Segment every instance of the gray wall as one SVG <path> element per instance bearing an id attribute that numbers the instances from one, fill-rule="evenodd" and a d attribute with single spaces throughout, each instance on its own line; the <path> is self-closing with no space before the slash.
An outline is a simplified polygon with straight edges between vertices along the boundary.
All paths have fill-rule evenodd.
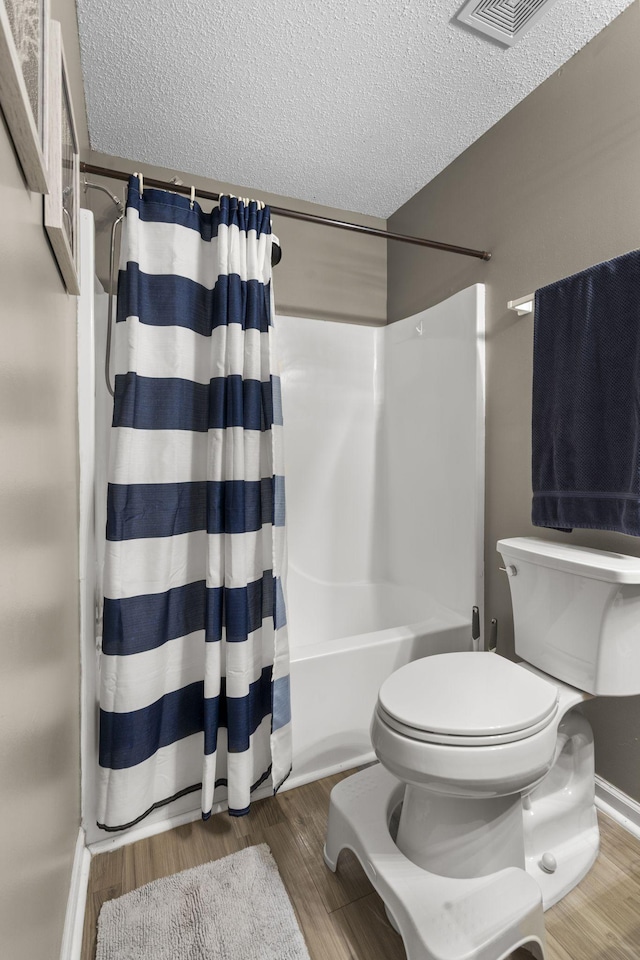
<path id="1" fill-rule="evenodd" d="M 274 288 L 277 313 L 281 314 L 377 325 L 386 323 L 386 242 L 381 239 L 273 215 L 273 225 L 282 245 L 283 259 L 274 271 Z M 216 193 L 230 192 L 242 196 L 257 196 L 250 187 L 233 185 L 85 150 L 83 160 L 102 166 L 141 172 L 147 176 L 169 181 L 176 175 L 185 183 Z M 96 254 L 98 275 L 106 287 L 108 278 L 108 236 L 115 209 L 106 196 L 90 189 L 82 203 L 92 209 L 96 218 Z M 259 198 L 275 206 L 386 229 L 386 221 L 377 218 L 355 214 L 281 196 L 260 192 Z M 125 185 L 117 180 L 88 176 L 90 180 L 101 184 L 123 199 Z M 203 201 L 202 206 L 209 210 L 213 204 Z"/>
<path id="2" fill-rule="evenodd" d="M 498 566 L 495 544 L 503 536 L 536 535 L 554 539 L 554 533 L 531 527 L 530 438 L 533 321 L 508 312 L 505 303 L 552 281 L 640 246 L 640 3 L 635 3 L 588 45 L 391 217 L 388 230 L 421 235 L 493 251 L 490 264 L 389 243 L 388 306 L 390 322 L 421 310 L 478 280 L 487 284 L 487 387 L 486 618 L 498 617 L 502 653 L 512 653 L 512 625 L 508 585 Z M 640 801 L 640 697 L 623 699 L 601 698 L 586 708 L 595 730 L 598 773 Z M 592 531 L 574 531 L 571 542 L 640 556 L 640 540 L 622 535 Z"/>
<path id="3" fill-rule="evenodd" d="M 0 516 L 2 524 L 0 543 L 0 619 L 2 643 L 0 682 L 0 952 L 3 957 L 51 960 L 59 955 L 80 812 L 79 723 L 79 655 L 77 534 L 76 300 L 66 294 L 44 232 L 42 197 L 27 191 L 8 134 L 0 114 L 0 342 Z M 80 139 L 86 141 L 74 0 L 52 0 L 52 16 L 61 21 Z"/>
<path id="4" fill-rule="evenodd" d="M 66 295 L 42 228 L 42 197 L 26 190 L 5 126 L 0 119 L 0 342 L 0 514 L 3 532 L 0 541 L 0 620 L 2 635 L 2 667 L 0 671 L 0 952 L 3 957 L 51 960 L 59 953 L 79 817 L 79 650 L 77 560 L 76 300 Z"/>

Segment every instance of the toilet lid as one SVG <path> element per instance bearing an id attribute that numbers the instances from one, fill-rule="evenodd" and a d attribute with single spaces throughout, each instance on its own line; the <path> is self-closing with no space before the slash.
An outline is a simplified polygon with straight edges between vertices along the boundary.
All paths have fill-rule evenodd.
<path id="1" fill-rule="evenodd" d="M 394 673 L 382 685 L 379 692 L 378 706 L 397 729 L 420 739 L 432 739 L 436 742 L 445 742 L 450 737 L 459 737 L 476 742 L 494 737 L 499 741 L 510 741 L 527 737 L 548 724 L 557 712 L 558 691 L 554 685 L 495 653 L 464 652 L 431 656 L 411 662 Z"/>

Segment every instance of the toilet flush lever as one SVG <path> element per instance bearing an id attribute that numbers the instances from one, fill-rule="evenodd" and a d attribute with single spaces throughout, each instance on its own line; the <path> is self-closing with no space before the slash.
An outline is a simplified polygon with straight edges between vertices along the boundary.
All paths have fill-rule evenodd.
<path id="1" fill-rule="evenodd" d="M 506 572 L 509 576 L 513 577 L 517 575 L 517 569 L 514 564 L 509 564 L 504 567 L 499 567 L 498 569 L 503 572 Z"/>

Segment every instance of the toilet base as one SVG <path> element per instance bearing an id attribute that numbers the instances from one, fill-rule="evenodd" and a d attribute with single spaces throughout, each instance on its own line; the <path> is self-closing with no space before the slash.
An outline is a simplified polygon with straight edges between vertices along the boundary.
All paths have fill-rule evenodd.
<path id="1" fill-rule="evenodd" d="M 466 799 L 432 792 L 429 788 L 410 783 L 405 787 L 397 834 L 392 836 L 399 849 L 414 863 L 428 872 L 450 878 L 472 878 L 490 874 L 507 867 L 525 868 L 541 888 L 544 910 L 554 905 L 581 881 L 596 860 L 599 848 L 599 832 L 595 807 L 593 734 L 589 723 L 578 710 L 569 710 L 558 725 L 555 756 L 547 774 L 529 794 Z"/>
<path id="2" fill-rule="evenodd" d="M 522 805 L 521 797 L 516 795 L 487 798 L 462 798 L 437 794 L 413 784 L 407 784 L 404 793 L 397 834 L 394 838 L 399 849 L 414 863 L 423 869 L 440 876 L 461 879 L 470 879 L 495 873 L 507 867 L 525 868 Z"/>
<path id="3" fill-rule="evenodd" d="M 433 874 L 416 865 L 401 853 L 389 833 L 389 819 L 402 798 L 404 786 L 380 765 L 374 765 L 340 782 L 332 790 L 324 858 L 328 868 L 335 872 L 341 850 L 350 849 L 359 860 L 368 878 L 382 899 L 395 927 L 402 936 L 408 960 L 504 960 L 520 946 L 526 946 L 537 960 L 544 960 L 544 922 L 540 887 L 526 871 L 517 867 L 508 867 L 482 877 L 456 879 Z"/>
<path id="4" fill-rule="evenodd" d="M 557 869 L 551 874 L 544 871 L 540 865 L 541 855 L 526 857 L 526 871 L 535 881 L 542 891 L 544 912 L 555 905 L 585 877 L 597 859 L 599 848 L 599 832 L 597 826 L 582 835 L 554 848 L 554 855 L 558 864 Z"/>
<path id="5" fill-rule="evenodd" d="M 527 871 L 541 887 L 545 911 L 560 900 L 584 878 L 596 860 L 599 849 L 599 832 L 595 802 L 595 780 L 593 734 L 587 719 L 577 711 L 569 711 L 563 718 L 559 726 L 557 751 L 552 768 L 545 778 L 529 795 L 522 798 L 525 864 Z M 542 857 L 550 853 L 557 867 L 552 873 L 546 872 L 541 865 Z"/>

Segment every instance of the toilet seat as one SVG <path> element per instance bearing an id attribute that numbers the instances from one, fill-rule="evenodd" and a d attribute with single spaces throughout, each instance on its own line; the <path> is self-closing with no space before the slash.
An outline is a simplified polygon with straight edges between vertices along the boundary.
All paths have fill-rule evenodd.
<path id="1" fill-rule="evenodd" d="M 380 687 L 377 709 L 379 719 L 398 733 L 411 739 L 428 743 L 466 747 L 473 746 L 482 747 L 511 743 L 531 737 L 551 724 L 558 713 L 558 690 L 556 686 L 506 659 L 491 653 L 465 652 L 436 655 L 411 662 L 391 675 Z"/>
<path id="2" fill-rule="evenodd" d="M 557 713 L 557 705 L 550 715 L 531 727 L 525 729 L 497 735 L 473 736 L 463 736 L 451 734 L 440 734 L 432 731 L 419 729 L 403 724 L 391 716 L 378 703 L 377 710 L 379 718 L 391 728 L 406 737 L 428 743 L 452 746 L 470 746 L 474 747 L 499 745 L 524 740 L 547 727 L 553 720 Z"/>

